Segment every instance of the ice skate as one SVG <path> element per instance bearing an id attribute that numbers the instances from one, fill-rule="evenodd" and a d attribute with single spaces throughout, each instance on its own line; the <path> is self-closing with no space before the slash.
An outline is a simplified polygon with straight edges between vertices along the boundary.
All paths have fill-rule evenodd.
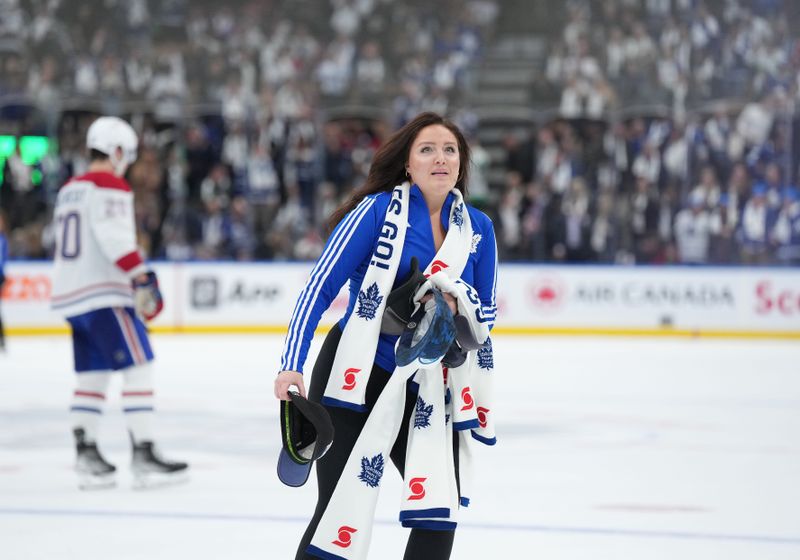
<path id="1" fill-rule="evenodd" d="M 76 441 L 76 448 L 77 456 L 75 470 L 78 475 L 80 490 L 90 490 L 112 488 L 116 486 L 116 467 L 106 461 L 100 453 L 95 442 L 87 442 L 85 438 L 85 431 L 81 428 L 77 428 L 73 431 Z"/>
<path id="2" fill-rule="evenodd" d="M 157 488 L 182 483 L 188 481 L 188 463 L 164 460 L 157 451 L 153 442 L 144 441 L 133 444 L 132 472 L 133 476 L 133 488 L 139 490 Z"/>

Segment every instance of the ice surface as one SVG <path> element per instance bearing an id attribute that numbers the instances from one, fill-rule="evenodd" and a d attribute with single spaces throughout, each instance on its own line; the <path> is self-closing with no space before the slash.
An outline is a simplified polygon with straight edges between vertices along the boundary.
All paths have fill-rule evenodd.
<path id="1" fill-rule="evenodd" d="M 519 558 L 555 560 L 791 560 L 800 559 L 800 345 L 794 342 L 499 336 L 495 341 L 497 446 L 477 449 L 477 478 L 471 507 L 463 511 L 452 559 Z M 225 335 L 155 336 L 159 440 L 165 456 L 191 462 L 192 478 L 188 485 L 139 493 L 130 489 L 129 452 L 118 396 L 119 379 L 113 385 L 99 442 L 108 459 L 120 467 L 120 487 L 109 491 L 81 492 L 76 489 L 67 408 L 73 385 L 70 342 L 66 337 L 10 338 L 8 354 L 0 354 L 0 558 L 12 560 L 99 559 L 290 560 L 314 503 L 314 480 L 300 490 L 282 486 L 274 473 L 279 445 L 278 406 L 271 392 L 283 337 Z M 401 559 L 407 531 L 396 522 L 400 496 L 400 478 L 394 473 L 384 477 L 370 557 L 383 560 Z"/>

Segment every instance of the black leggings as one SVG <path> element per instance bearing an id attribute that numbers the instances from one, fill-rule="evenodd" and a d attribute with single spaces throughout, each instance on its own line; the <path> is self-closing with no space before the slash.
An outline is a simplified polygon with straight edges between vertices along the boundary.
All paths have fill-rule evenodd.
<path id="1" fill-rule="evenodd" d="M 296 560 L 319 560 L 304 551 L 310 543 L 319 522 L 328 504 L 351 452 L 366 422 L 368 414 L 337 407 L 326 407 L 334 424 L 335 432 L 333 444 L 324 457 L 316 462 L 318 489 L 318 502 L 313 516 L 298 548 Z M 412 528 L 403 560 L 449 560 L 454 540 L 454 531 Z M 321 402 L 342 332 L 336 325 L 327 336 L 314 367 L 308 391 L 309 400 Z M 393 463 L 403 477 L 409 421 L 416 401 L 416 394 L 407 390 L 404 416 L 400 431 L 390 454 Z M 390 373 L 376 365 L 372 369 L 366 391 L 366 406 L 371 410 L 389 379 Z M 458 467 L 458 438 L 454 437 L 454 455 L 456 462 L 456 474 Z"/>

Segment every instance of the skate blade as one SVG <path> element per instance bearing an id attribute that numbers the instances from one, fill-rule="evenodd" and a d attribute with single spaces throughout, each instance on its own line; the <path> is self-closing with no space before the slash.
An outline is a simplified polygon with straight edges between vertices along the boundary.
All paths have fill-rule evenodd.
<path id="1" fill-rule="evenodd" d="M 80 490 L 85 491 L 103 490 L 116 487 L 116 478 L 113 474 L 109 475 L 101 475 L 79 474 L 79 479 L 78 486 Z"/>
<path id="2" fill-rule="evenodd" d="M 182 471 L 175 473 L 156 473 L 134 474 L 132 489 L 140 491 L 153 490 L 180 485 L 188 482 L 189 478 L 188 472 Z"/>

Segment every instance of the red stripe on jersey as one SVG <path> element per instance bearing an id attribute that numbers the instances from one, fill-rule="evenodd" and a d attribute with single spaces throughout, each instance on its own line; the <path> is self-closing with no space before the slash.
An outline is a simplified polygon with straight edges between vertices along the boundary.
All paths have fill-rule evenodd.
<path id="1" fill-rule="evenodd" d="M 132 252 L 122 257 L 115 262 L 116 266 L 117 266 L 124 271 L 127 272 L 144 263 L 143 262 L 142 257 L 138 251 L 132 251 Z"/>
<path id="2" fill-rule="evenodd" d="M 129 315 L 124 311 L 119 308 L 114 308 L 114 312 L 120 324 L 124 338 L 130 350 L 135 364 L 137 365 L 145 363 L 145 355 L 140 345 L 135 327 L 130 319 Z"/>
<path id="3" fill-rule="evenodd" d="M 76 297 L 90 291 L 97 290 L 107 289 L 128 290 L 132 291 L 130 284 L 125 284 L 113 282 L 106 282 L 104 283 L 93 284 L 70 292 L 51 296 L 51 301 L 55 302 L 59 302 L 62 300 Z"/>
<path id="4" fill-rule="evenodd" d="M 122 397 L 132 397 L 139 396 L 146 397 L 154 395 L 154 390 L 148 391 L 126 391 L 122 392 Z"/>
<path id="5" fill-rule="evenodd" d="M 99 188 L 105 188 L 119 190 L 126 192 L 131 192 L 131 188 L 125 179 L 108 172 L 91 172 L 74 178 L 69 181 L 88 181 L 93 183 Z"/>
<path id="6" fill-rule="evenodd" d="M 105 400 L 105 396 L 104 393 L 93 392 L 78 390 L 77 389 L 74 393 L 75 396 L 86 397 L 97 398 L 95 399 Z"/>

